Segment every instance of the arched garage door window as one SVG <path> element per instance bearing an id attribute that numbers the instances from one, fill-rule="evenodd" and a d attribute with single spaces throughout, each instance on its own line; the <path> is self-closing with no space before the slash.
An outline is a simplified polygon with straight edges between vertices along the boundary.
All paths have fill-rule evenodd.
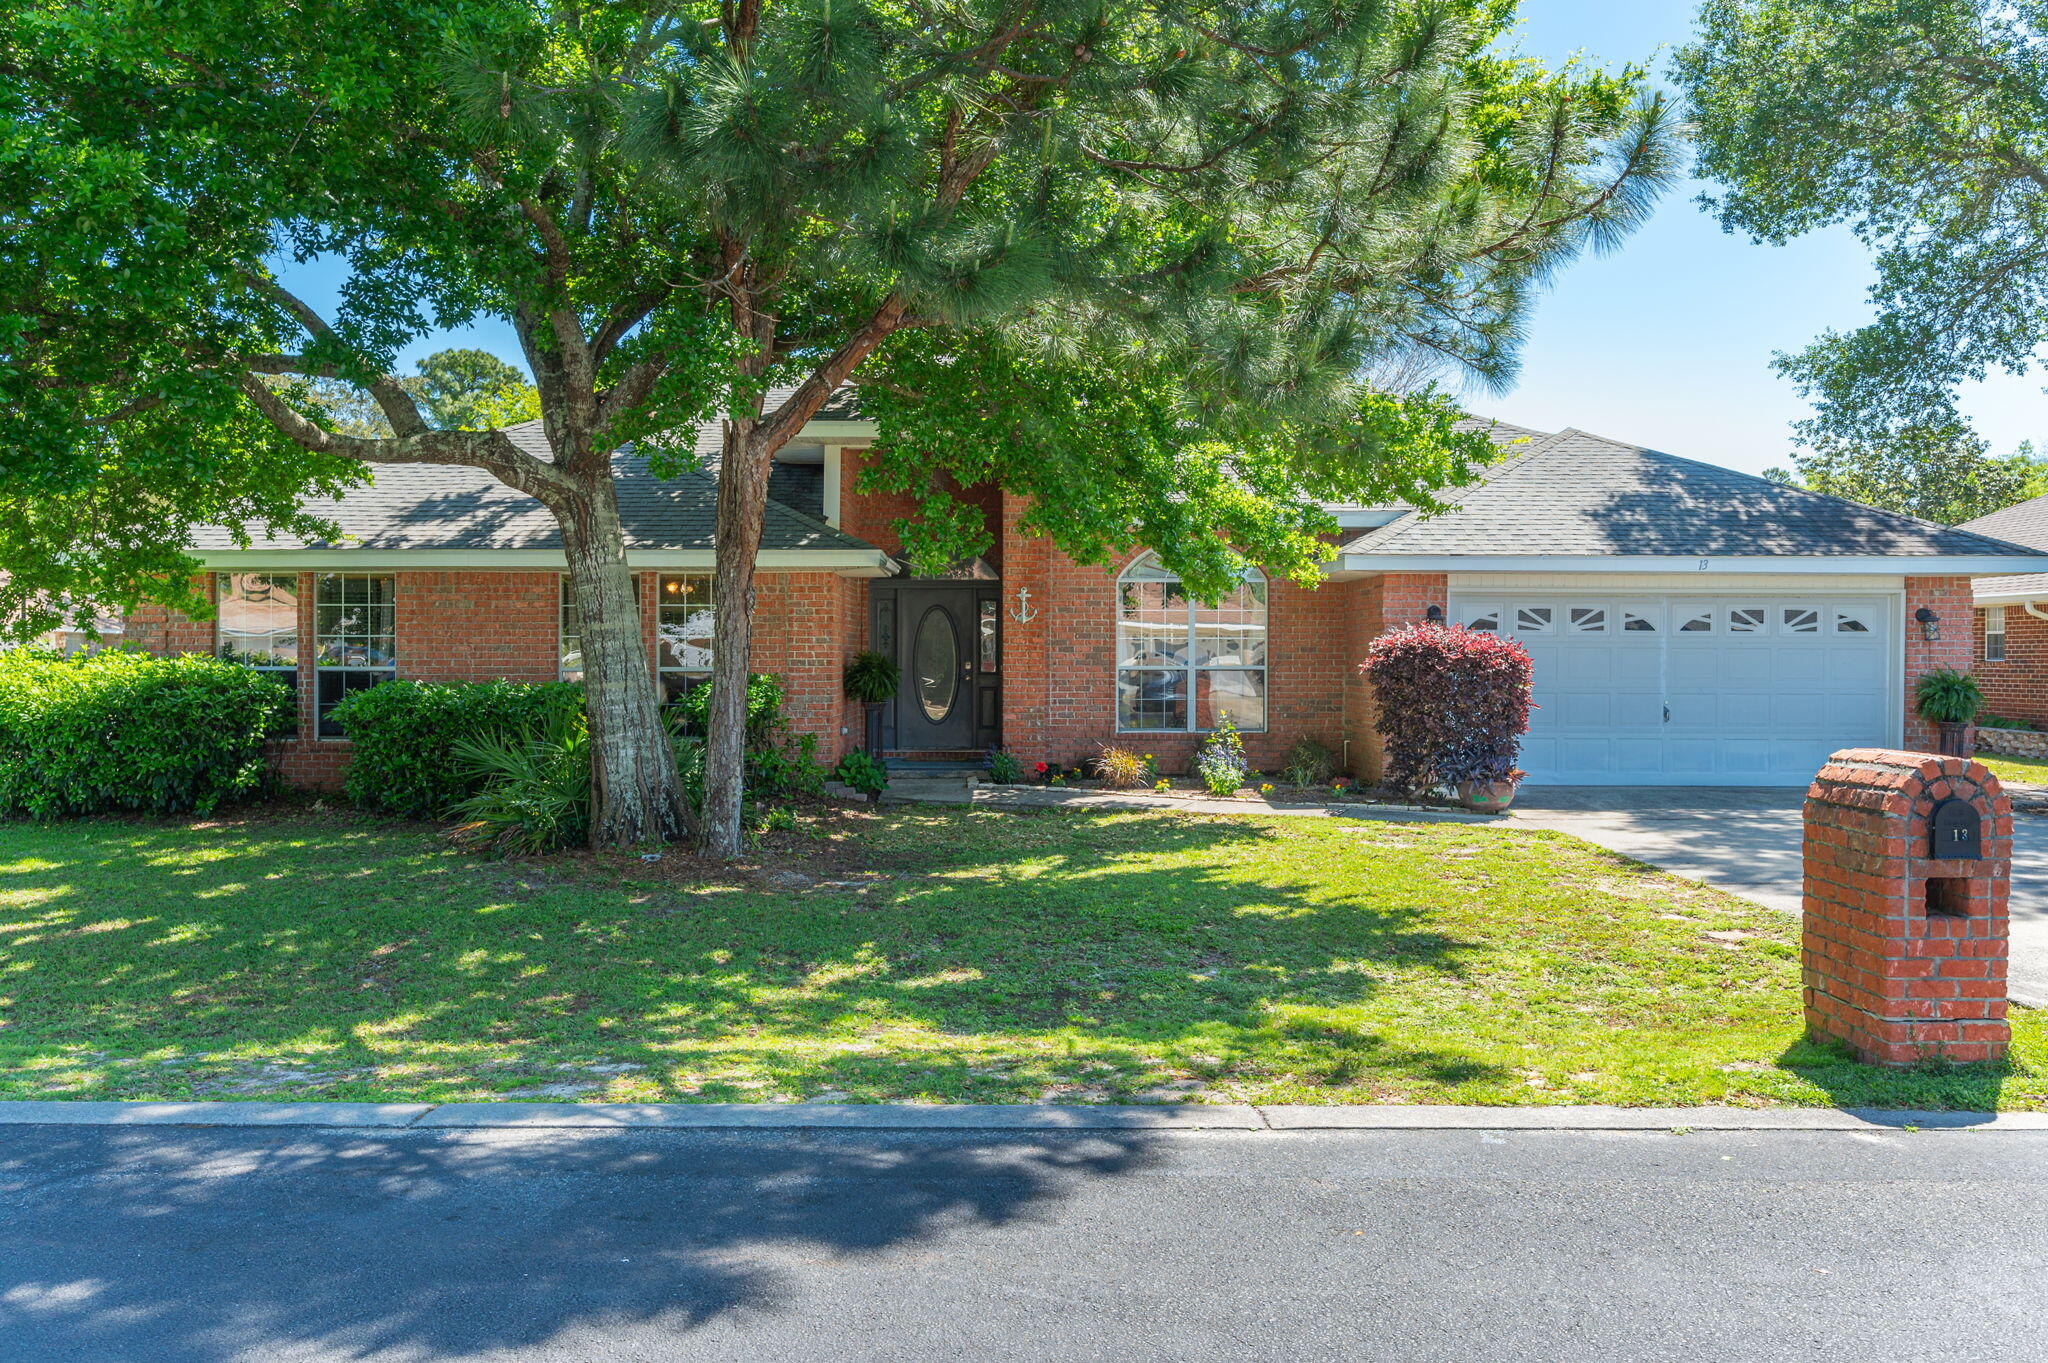
<path id="1" fill-rule="evenodd" d="M 1149 553 L 1134 561 L 1118 579 L 1117 656 L 1118 727 L 1120 731 L 1205 731 L 1223 716 L 1245 731 L 1263 731 L 1267 722 L 1267 580 L 1257 569 L 1247 569 L 1237 588 L 1211 606 L 1188 599 L 1178 578 Z"/>

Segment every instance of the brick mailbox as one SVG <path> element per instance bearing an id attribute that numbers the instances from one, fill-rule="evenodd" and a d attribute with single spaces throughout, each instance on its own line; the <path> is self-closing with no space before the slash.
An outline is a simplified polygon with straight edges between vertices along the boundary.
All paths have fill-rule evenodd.
<path id="1" fill-rule="evenodd" d="M 1804 1006 L 1809 1034 L 1843 1040 L 1866 1062 L 1897 1065 L 1932 1059 L 1966 1062 L 2002 1059 L 2009 1044 L 2006 997 L 2008 888 L 2012 829 L 2010 805 L 1997 780 L 1981 765 L 1967 759 L 1884 749 L 1852 749 L 1834 753 L 1809 788 L 1804 810 Z"/>

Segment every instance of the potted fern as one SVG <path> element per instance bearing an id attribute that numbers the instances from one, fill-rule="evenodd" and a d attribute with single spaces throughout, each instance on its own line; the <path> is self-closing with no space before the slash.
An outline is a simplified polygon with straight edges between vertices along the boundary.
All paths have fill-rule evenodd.
<path id="1" fill-rule="evenodd" d="M 1920 716 L 1936 725 L 1938 734 L 1938 750 L 1942 755 L 1970 757 L 1974 746 L 1973 721 L 1984 706 L 1984 697 L 1978 680 L 1968 672 L 1946 667 L 1938 667 L 1918 680 L 1915 691 L 1916 707 Z"/>
<path id="2" fill-rule="evenodd" d="M 881 708 L 896 696 L 900 683 L 900 669 L 892 657 L 869 649 L 856 654 L 846 665 L 843 678 L 844 691 L 848 697 L 863 702 L 865 707 L 864 746 L 869 754 L 878 755 L 881 744 Z"/>

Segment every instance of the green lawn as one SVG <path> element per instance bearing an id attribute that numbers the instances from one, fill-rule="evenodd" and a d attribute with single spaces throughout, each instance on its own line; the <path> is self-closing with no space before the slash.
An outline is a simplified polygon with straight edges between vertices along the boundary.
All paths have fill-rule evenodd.
<path id="1" fill-rule="evenodd" d="M 1752 1103 L 2042 1107 L 2048 1039 L 2037 1015 L 2020 1014 L 2018 1065 L 1887 1074 L 1801 1042 L 1793 920 L 1551 833 L 1333 820 L 1090 812 L 906 809 L 813 816 L 758 867 L 707 872 L 676 852 L 651 866 L 629 856 L 501 863 L 452 850 L 429 828 L 341 816 L 277 813 L 176 824 L 110 821 L 0 826 L 0 1097 L 459 1099 L 520 1096 L 632 1100 L 1101 1100 Z"/>
<path id="2" fill-rule="evenodd" d="M 1974 759 L 1986 767 L 2003 782 L 2033 785 L 2048 785 L 2048 761 L 2011 757 L 2003 757 L 1979 752 Z"/>

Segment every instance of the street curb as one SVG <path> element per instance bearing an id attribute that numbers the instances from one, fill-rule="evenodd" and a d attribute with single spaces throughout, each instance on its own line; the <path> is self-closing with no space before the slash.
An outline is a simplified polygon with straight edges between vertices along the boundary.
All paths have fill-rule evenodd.
<path id="1" fill-rule="evenodd" d="M 436 1130 L 571 1129 L 592 1130 L 773 1130 L 1091 1132 L 1132 1131 L 1662 1131 L 1666 1132 L 1956 1130 L 2048 1132 L 2048 1114 L 1858 1109 L 1629 1108 L 1596 1106 L 1480 1107 L 1432 1105 L 1072 1105 L 460 1103 L 426 1104 L 226 1102 L 150 1102 L 27 1100 L 0 1102 L 0 1126 L 313 1127 Z"/>

